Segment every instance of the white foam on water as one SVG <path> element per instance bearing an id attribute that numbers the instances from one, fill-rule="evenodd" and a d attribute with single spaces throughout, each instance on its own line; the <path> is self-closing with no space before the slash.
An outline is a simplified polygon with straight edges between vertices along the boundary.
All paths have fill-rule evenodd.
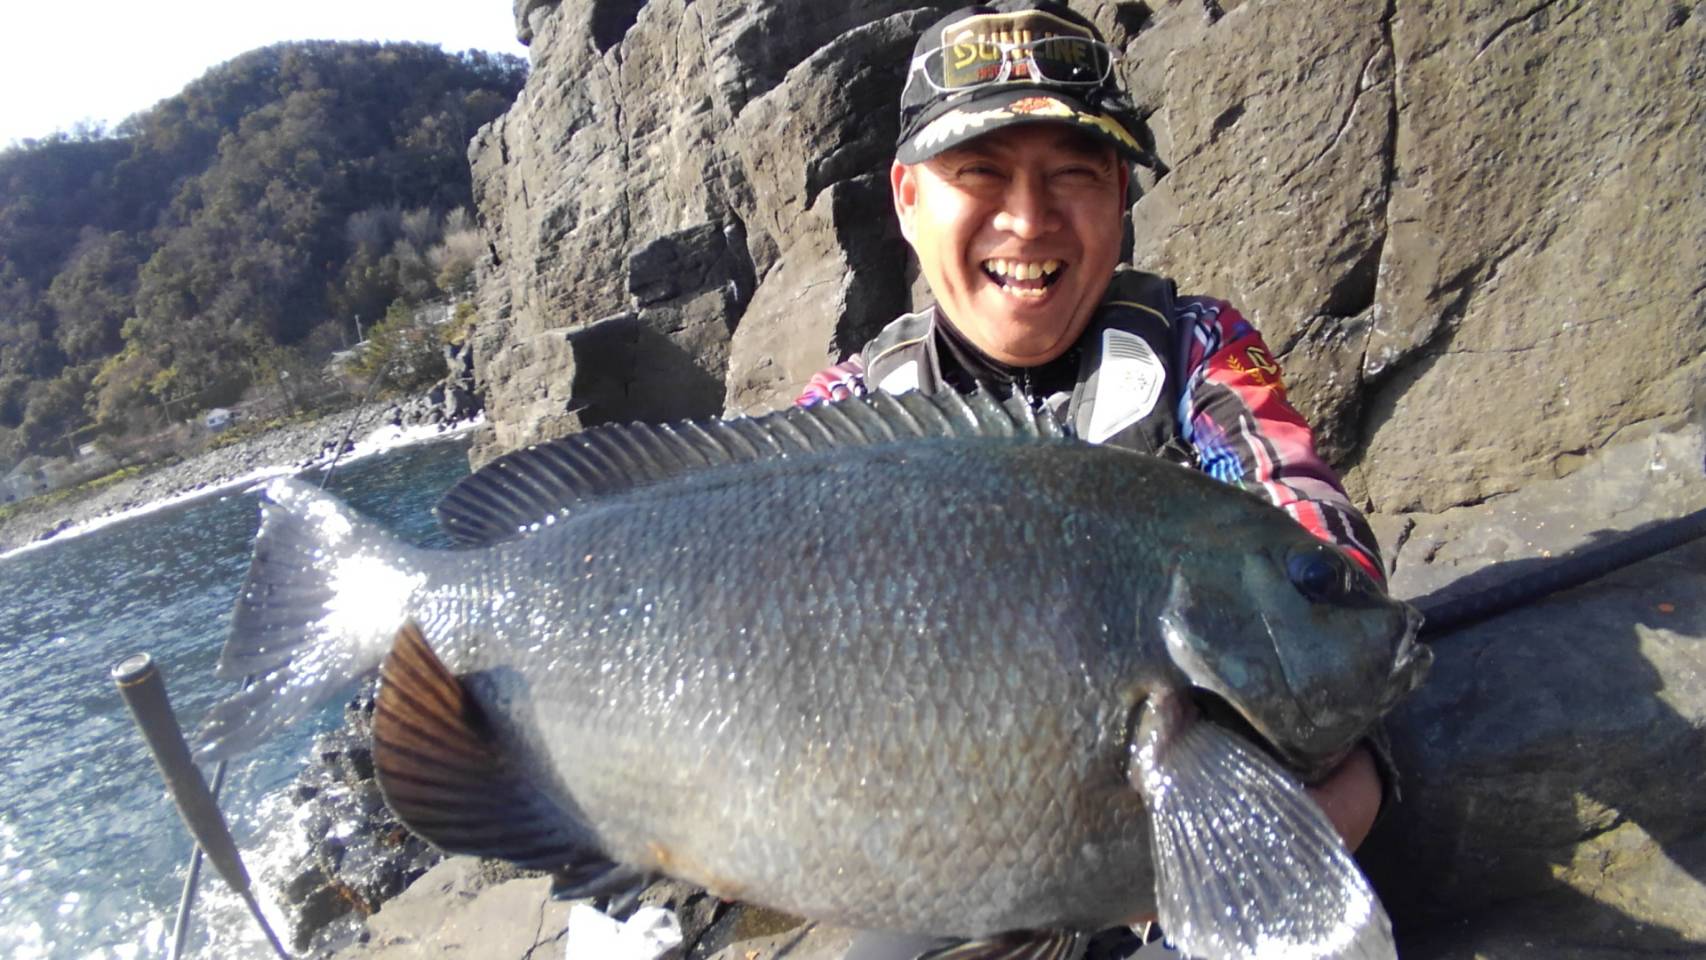
<path id="1" fill-rule="evenodd" d="M 167 955 L 174 911 L 168 908 L 150 917 L 140 913 L 147 905 L 126 903 L 117 907 L 89 903 L 104 898 L 67 890 L 61 897 L 55 911 L 68 922 L 65 928 L 49 931 L 36 919 L 0 919 L 0 955 L 15 960 L 45 960 L 76 955 L 80 960 L 146 960 Z M 291 802 L 287 785 L 271 790 L 248 811 L 227 810 L 234 822 L 239 817 L 257 824 L 256 834 L 240 851 L 251 880 L 251 890 L 274 932 L 284 941 L 290 936 L 289 917 L 283 912 L 283 887 L 290 881 L 290 868 L 310 847 L 305 822 L 312 808 Z M 184 955 L 195 960 L 273 960 L 275 953 L 240 897 L 229 888 L 210 865 L 204 862 L 189 931 L 189 948 Z M 14 829 L 0 819 L 0 881 L 16 880 L 30 871 L 17 869 L 18 851 L 7 839 Z M 104 935 L 97 929 L 86 929 L 84 934 L 71 937 L 71 930 L 104 923 L 111 929 Z M 181 886 L 187 863 L 175 866 L 174 889 Z M 9 897 L 0 895 L 0 918 L 6 917 Z"/>
<path id="2" fill-rule="evenodd" d="M 0 817 L 0 917 L 9 917 L 13 912 L 14 891 L 21 890 L 34 874 L 33 870 L 21 864 L 23 853 L 17 843 L 17 829 L 6 819 Z M 35 960 L 48 956 L 46 932 L 39 922 L 33 919 L 0 919 L 0 952 L 17 960 Z"/>
<path id="3" fill-rule="evenodd" d="M 251 880 L 251 890 L 270 928 L 288 946 L 291 921 L 283 910 L 283 887 L 290 881 L 290 865 L 310 849 L 305 822 L 311 814 L 310 806 L 291 803 L 288 785 L 269 791 L 258 803 L 252 817 L 260 826 L 258 835 L 244 845 L 241 854 Z M 204 863 L 189 939 L 191 957 L 267 960 L 276 956 L 245 903 Z M 159 955 L 144 942 L 142 956 Z M 162 939 L 170 940 L 162 926 Z"/>
<path id="4" fill-rule="evenodd" d="M 273 479 L 308 472 L 323 473 L 333 462 L 327 457 L 305 470 L 296 465 L 288 464 L 263 467 L 215 483 L 74 525 L 49 537 L 0 553 L 0 560 L 66 541 L 107 527 L 191 501 L 234 489 L 245 490 Z M 431 425 L 404 427 L 385 425 L 370 432 L 354 442 L 350 451 L 336 461 L 340 467 L 353 461 L 414 444 L 457 436 L 485 423 L 482 415 L 448 428 Z"/>
<path id="5" fill-rule="evenodd" d="M 290 918 L 283 908 L 283 888 L 293 879 L 289 869 L 310 850 L 306 821 L 314 812 L 310 806 L 292 802 L 288 785 L 267 792 L 250 813 L 233 813 L 258 823 L 255 836 L 242 844 L 242 862 L 249 873 L 252 894 L 272 930 L 288 948 L 290 941 Z M 184 956 L 201 960 L 273 960 L 276 955 L 243 900 L 224 883 L 210 865 L 203 863 Z M 173 917 L 159 918 L 159 932 L 151 920 L 141 942 L 114 948 L 114 957 L 129 957 L 120 951 L 134 951 L 137 958 L 160 957 L 171 939 L 167 926 Z M 178 866 L 176 875 L 183 876 L 184 866 Z"/>
<path id="6" fill-rule="evenodd" d="M 49 954 L 44 931 L 40 924 L 32 919 L 20 922 L 0 925 L 0 948 L 4 948 L 13 960 L 45 960 Z"/>

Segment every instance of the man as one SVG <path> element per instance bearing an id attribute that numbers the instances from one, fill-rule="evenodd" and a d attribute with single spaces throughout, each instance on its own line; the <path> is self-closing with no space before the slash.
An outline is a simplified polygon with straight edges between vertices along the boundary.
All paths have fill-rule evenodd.
<path id="1" fill-rule="evenodd" d="M 1114 54 L 1088 20 L 1048 0 L 1000 0 L 951 13 L 920 36 L 901 97 L 901 133 L 890 177 L 895 211 L 937 303 L 893 322 L 851 359 L 813 375 L 798 402 L 804 405 L 878 389 L 890 392 L 988 389 L 1051 409 L 1081 437 L 1192 463 L 1221 480 L 1261 492 L 1318 536 L 1341 547 L 1383 584 L 1375 538 L 1314 446 L 1312 431 L 1286 398 L 1279 370 L 1260 335 L 1228 303 L 1176 294 L 1172 282 L 1119 265 L 1131 162 L 1146 162 L 1134 114 L 1113 72 Z M 1366 836 L 1379 809 L 1383 787 L 1371 751 L 1364 746 L 1310 791 L 1352 849 Z"/>

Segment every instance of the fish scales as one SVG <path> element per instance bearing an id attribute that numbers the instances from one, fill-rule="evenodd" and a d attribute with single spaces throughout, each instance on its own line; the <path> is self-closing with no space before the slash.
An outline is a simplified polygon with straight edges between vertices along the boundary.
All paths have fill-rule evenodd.
<path id="1" fill-rule="evenodd" d="M 490 698 L 531 705 L 505 729 L 551 768 L 612 856 L 805 914 L 857 925 L 980 930 L 1059 917 L 1065 904 L 1103 916 L 1134 911 L 1150 897 L 1144 812 L 1123 774 L 1128 727 L 1147 678 L 1166 666 L 1153 638 L 1140 636 L 1136 582 L 1162 580 L 1142 513 L 1112 516 L 1095 496 L 1067 513 L 1049 483 L 1107 483 L 1105 499 L 1140 503 L 1155 494 L 1118 463 L 1062 468 L 1078 446 L 941 443 L 899 459 L 885 454 L 765 462 L 593 507 L 473 562 L 458 555 L 437 580 L 474 580 L 477 593 L 507 598 L 497 609 L 454 608 L 462 587 L 424 601 L 424 620 L 467 623 L 466 653 L 451 635 L 441 653 L 456 672 L 476 675 L 505 665 L 531 677 L 528 693 L 493 689 Z M 895 494 L 948 473 L 978 478 L 939 497 L 897 502 Z M 907 877 L 916 916 L 893 916 L 889 877 Z M 890 522 L 849 528 L 846 520 L 886 511 Z"/>

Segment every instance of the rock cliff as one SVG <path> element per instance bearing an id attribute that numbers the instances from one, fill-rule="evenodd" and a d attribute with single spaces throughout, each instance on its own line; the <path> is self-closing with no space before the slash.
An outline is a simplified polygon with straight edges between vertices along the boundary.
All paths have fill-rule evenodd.
<path id="1" fill-rule="evenodd" d="M 598 422 L 716 414 L 726 406 L 766 406 L 836 353 L 850 349 L 908 302 L 902 244 L 887 212 L 885 171 L 895 131 L 892 107 L 912 39 L 933 11 L 891 0 L 842 7 L 793 2 L 587 2 L 518 4 L 532 46 L 533 76 L 511 113 L 483 130 L 471 147 L 478 205 L 492 245 L 480 282 L 483 323 L 476 356 L 493 431 L 476 449 L 476 459 Z"/>

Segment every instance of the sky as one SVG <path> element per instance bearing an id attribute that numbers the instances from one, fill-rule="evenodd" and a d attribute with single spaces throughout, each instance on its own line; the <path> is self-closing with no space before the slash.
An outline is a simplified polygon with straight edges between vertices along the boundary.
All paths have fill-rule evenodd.
<path id="1" fill-rule="evenodd" d="M 252 49 L 287 40 L 325 39 L 428 42 L 452 52 L 475 49 L 526 56 L 526 49 L 515 40 L 512 0 L 264 0 L 254 3 L 225 0 L 85 0 L 65 5 L 34 0 L 0 0 L 0 146 L 70 128 L 81 120 L 105 122 L 109 127 L 177 92 L 208 69 Z"/>

